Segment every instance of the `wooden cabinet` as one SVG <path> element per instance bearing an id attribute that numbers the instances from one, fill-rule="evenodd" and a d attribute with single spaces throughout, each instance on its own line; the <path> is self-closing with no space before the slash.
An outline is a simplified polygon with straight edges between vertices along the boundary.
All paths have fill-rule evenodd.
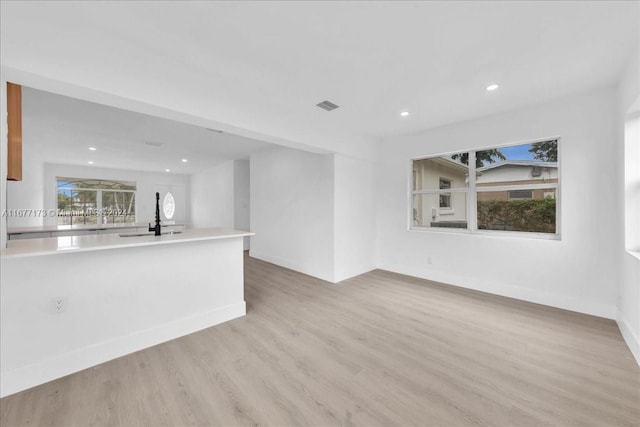
<path id="1" fill-rule="evenodd" d="M 22 86 L 7 82 L 7 114 L 8 136 L 7 175 L 7 180 L 18 181 L 22 181 Z"/>

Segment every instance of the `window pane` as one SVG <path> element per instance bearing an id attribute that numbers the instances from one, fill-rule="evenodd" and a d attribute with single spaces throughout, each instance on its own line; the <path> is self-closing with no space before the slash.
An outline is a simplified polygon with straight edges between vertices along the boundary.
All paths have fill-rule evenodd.
<path id="1" fill-rule="evenodd" d="M 102 218 L 104 224 L 115 223 L 135 223 L 135 193 L 131 192 L 102 191 Z"/>
<path id="2" fill-rule="evenodd" d="M 486 150 L 476 151 L 477 177 L 477 186 L 482 187 L 500 185 L 510 185 L 552 183 L 558 183 L 558 163 L 557 140 L 517 145 Z"/>
<path id="3" fill-rule="evenodd" d="M 428 159 L 413 160 L 413 190 L 432 190 L 456 188 L 466 188 L 468 185 L 468 167 L 466 163 L 468 160 L 468 153 L 458 153 L 450 156 L 446 156 Z"/>
<path id="4" fill-rule="evenodd" d="M 71 225 L 71 217 L 72 197 L 71 195 L 72 191 L 67 189 L 58 188 L 58 198 L 57 202 L 58 216 L 57 214 L 58 222 L 57 220 L 58 225 Z"/>
<path id="5" fill-rule="evenodd" d="M 428 227 L 467 228 L 467 202 L 466 193 L 435 193 L 433 194 L 414 194 L 413 199 L 412 225 L 416 227 Z M 442 209 L 443 198 L 447 199 L 446 203 L 450 206 L 446 209 Z"/>
<path id="6" fill-rule="evenodd" d="M 136 182 L 94 179 L 57 177 L 58 200 L 58 224 L 70 225 L 75 224 L 96 224 L 100 218 L 101 223 L 135 223 L 135 194 Z M 101 193 L 102 205 L 98 206 L 97 202 L 100 198 L 97 193 Z M 125 191 L 112 191 L 114 190 L 127 190 Z"/>
<path id="7" fill-rule="evenodd" d="M 441 193 L 439 196 L 440 204 L 439 202 L 439 207 L 442 208 L 450 209 L 452 208 L 451 197 L 451 193 Z"/>
<path id="8" fill-rule="evenodd" d="M 97 214 L 96 191 L 90 190 L 74 190 L 58 188 L 58 225 L 86 224 L 97 224 Z"/>
<path id="9" fill-rule="evenodd" d="M 440 179 L 440 183 L 439 188 L 442 189 L 450 189 L 451 187 L 451 181 L 447 179 L 441 178 Z"/>
<path id="10" fill-rule="evenodd" d="M 553 187 L 546 189 L 537 189 L 510 191 L 478 192 L 477 213 L 478 229 L 548 233 L 556 233 L 556 191 Z M 512 198 L 514 192 L 519 195 L 530 194 L 532 198 Z"/>
<path id="11" fill-rule="evenodd" d="M 91 179 L 75 178 L 57 177 L 57 188 L 74 189 L 76 188 L 93 189 L 129 190 L 136 191 L 136 186 L 135 182 L 109 180 Z"/>

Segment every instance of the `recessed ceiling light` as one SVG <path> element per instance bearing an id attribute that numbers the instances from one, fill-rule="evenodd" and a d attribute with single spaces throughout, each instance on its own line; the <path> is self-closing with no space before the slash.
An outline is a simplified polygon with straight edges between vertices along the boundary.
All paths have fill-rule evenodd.
<path id="1" fill-rule="evenodd" d="M 403 117 L 405 117 L 409 116 L 410 113 L 407 111 L 403 111 L 399 114 Z"/>
<path id="2" fill-rule="evenodd" d="M 95 151 L 98 149 L 95 147 L 89 147 L 88 149 L 91 151 Z"/>
<path id="3" fill-rule="evenodd" d="M 188 161 L 188 159 L 184 158 L 183 158 L 180 160 L 184 163 L 187 163 Z"/>
<path id="4" fill-rule="evenodd" d="M 170 169 L 166 168 L 168 169 L 165 169 L 165 172 L 170 172 Z"/>
<path id="5" fill-rule="evenodd" d="M 493 91 L 499 88 L 499 85 L 497 84 L 491 84 L 486 87 L 487 92 L 488 91 Z"/>
<path id="6" fill-rule="evenodd" d="M 88 165 L 89 164 L 91 165 L 95 163 L 92 161 L 88 161 Z"/>

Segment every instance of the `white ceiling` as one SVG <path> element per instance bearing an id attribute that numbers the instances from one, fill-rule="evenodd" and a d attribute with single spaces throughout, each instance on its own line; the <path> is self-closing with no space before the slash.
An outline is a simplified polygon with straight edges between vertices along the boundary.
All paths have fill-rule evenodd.
<path id="1" fill-rule="evenodd" d="M 29 88 L 23 86 L 23 145 L 36 158 L 52 163 L 88 165 L 88 161 L 94 161 L 92 166 L 156 172 L 164 172 L 167 168 L 172 173 L 190 174 L 225 161 L 246 158 L 254 151 L 267 147 L 267 143 L 225 133 L 213 132 L 204 128 L 88 102 Z M 88 147 L 94 147 L 97 151 L 90 151 Z"/>
<path id="2" fill-rule="evenodd" d="M 337 151 L 448 123 L 475 118 L 614 83 L 639 40 L 640 3 L 607 1 L 421 2 L 290 2 L 28 2 L 1 2 L 1 65 L 214 120 L 263 134 Z M 330 114 L 314 106 L 325 98 L 341 106 Z M 502 85 L 496 92 L 485 92 L 486 85 L 495 81 Z M 399 111 L 406 109 L 413 113 L 407 118 L 399 118 Z"/>

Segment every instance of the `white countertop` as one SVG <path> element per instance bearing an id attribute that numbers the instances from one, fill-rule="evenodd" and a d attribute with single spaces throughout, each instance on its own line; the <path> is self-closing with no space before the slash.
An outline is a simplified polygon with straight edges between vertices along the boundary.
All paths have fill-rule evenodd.
<path id="1" fill-rule="evenodd" d="M 9 227 L 7 231 L 8 234 L 45 232 L 68 231 L 83 230 L 98 230 L 123 229 L 141 227 L 145 227 L 149 225 L 149 223 L 111 223 L 109 224 L 85 224 L 63 225 L 24 226 L 18 227 Z M 166 227 L 181 226 L 186 225 L 181 223 L 171 224 L 162 223 L 162 227 Z"/>
<path id="2" fill-rule="evenodd" d="M 112 249 L 168 244 L 249 236 L 255 233 L 244 231 L 220 228 L 210 228 L 208 229 L 191 229 L 175 234 L 164 234 L 160 236 L 155 236 L 151 233 L 147 236 L 122 237 L 118 234 L 113 234 L 73 236 L 18 240 L 9 240 L 7 249 L 0 250 L 0 256 L 4 258 L 23 257 L 58 254 L 74 252 L 82 252 Z"/>

